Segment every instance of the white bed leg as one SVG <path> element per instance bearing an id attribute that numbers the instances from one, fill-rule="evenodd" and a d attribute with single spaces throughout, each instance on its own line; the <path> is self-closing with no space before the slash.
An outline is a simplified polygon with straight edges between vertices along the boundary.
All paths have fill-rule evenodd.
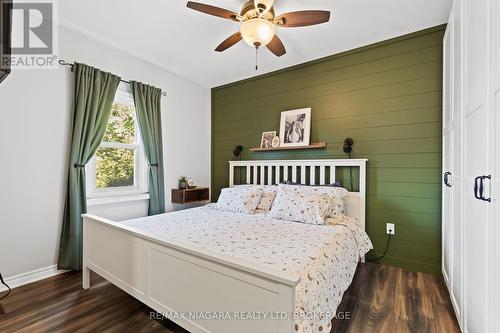
<path id="1" fill-rule="evenodd" d="M 82 270 L 82 288 L 85 289 L 89 289 L 90 287 L 90 269 L 85 266 L 84 266 Z"/>

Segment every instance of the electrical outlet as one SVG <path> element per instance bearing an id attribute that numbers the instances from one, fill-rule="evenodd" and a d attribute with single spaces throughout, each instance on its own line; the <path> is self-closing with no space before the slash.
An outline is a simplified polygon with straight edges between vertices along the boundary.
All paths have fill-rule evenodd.
<path id="1" fill-rule="evenodd" d="M 391 235 L 395 235 L 395 225 L 392 223 L 386 223 L 386 233 Z"/>

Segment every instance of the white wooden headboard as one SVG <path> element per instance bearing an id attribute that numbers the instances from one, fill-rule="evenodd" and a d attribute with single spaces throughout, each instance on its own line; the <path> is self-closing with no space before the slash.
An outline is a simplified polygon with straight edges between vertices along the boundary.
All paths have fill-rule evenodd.
<path id="1" fill-rule="evenodd" d="M 336 167 L 355 167 L 359 168 L 359 192 L 348 192 L 345 199 L 346 215 L 357 218 L 360 225 L 365 229 L 366 195 L 366 167 L 367 159 L 321 159 L 319 160 L 263 160 L 241 161 L 229 161 L 230 166 L 229 171 L 229 187 L 234 186 L 235 169 L 240 168 L 245 169 L 246 176 L 244 183 L 248 184 L 265 185 L 271 185 L 283 182 L 288 180 L 294 182 L 311 185 L 321 185 L 330 184 L 335 182 Z"/>

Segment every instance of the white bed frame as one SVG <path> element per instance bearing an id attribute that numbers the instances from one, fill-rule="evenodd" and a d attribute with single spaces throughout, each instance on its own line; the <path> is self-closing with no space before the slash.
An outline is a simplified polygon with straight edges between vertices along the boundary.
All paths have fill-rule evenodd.
<path id="1" fill-rule="evenodd" d="M 142 234 L 136 230 L 97 216 L 85 214 L 83 218 L 83 289 L 90 288 L 90 269 L 155 310 L 169 318 L 192 333 L 244 332 L 291 333 L 295 306 L 295 289 L 301 277 L 210 251 L 203 251 L 188 244 L 162 241 Z M 286 179 L 303 183 L 316 184 L 316 172 L 319 172 L 319 185 L 334 181 L 336 167 L 359 167 L 360 192 L 349 192 L 346 199 L 346 211 L 349 216 L 356 217 L 363 228 L 365 223 L 366 176 L 366 160 L 292 160 L 230 161 L 229 184 L 234 185 L 235 168 L 245 168 L 248 181 L 257 184 L 273 184 Z M 245 319 L 228 320 L 224 317 L 229 314 Z M 262 319 L 264 314 L 275 314 L 273 318 Z M 221 320 L 207 320 L 209 316 L 218 316 Z M 306 168 L 310 177 L 309 181 L 305 180 Z M 289 314 L 285 319 L 280 314 Z M 253 320 L 257 317 L 263 320 Z"/>

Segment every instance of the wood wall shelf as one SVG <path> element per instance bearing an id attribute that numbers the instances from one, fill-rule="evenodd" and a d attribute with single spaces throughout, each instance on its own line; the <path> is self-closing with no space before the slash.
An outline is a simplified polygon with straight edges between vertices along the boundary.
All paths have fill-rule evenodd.
<path id="1" fill-rule="evenodd" d="M 190 189 L 172 189 L 172 203 L 182 204 L 198 202 L 207 201 L 209 200 L 209 187 L 197 187 Z"/>
<path id="2" fill-rule="evenodd" d="M 274 151 L 289 150 L 293 150 L 314 149 L 319 149 L 326 148 L 327 145 L 326 142 L 318 142 L 314 143 L 309 144 L 311 145 L 305 146 L 299 146 L 287 147 L 267 148 L 263 148 L 257 147 L 251 148 L 248 150 L 255 152 Z"/>

